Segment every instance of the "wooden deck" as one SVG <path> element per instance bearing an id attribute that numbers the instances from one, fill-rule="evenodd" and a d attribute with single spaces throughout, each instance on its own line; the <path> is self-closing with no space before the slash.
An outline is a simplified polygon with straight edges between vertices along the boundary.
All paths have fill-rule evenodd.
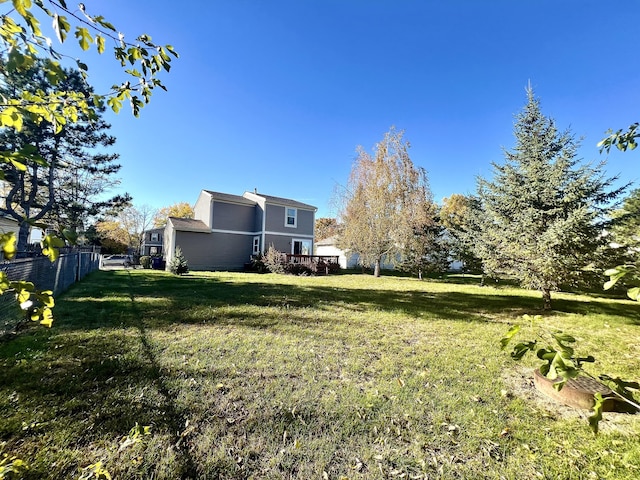
<path id="1" fill-rule="evenodd" d="M 309 268 L 317 274 L 329 274 L 332 269 L 331 267 L 339 264 L 339 256 L 316 255 L 286 254 L 283 254 L 285 263 L 299 265 L 303 265 Z"/>

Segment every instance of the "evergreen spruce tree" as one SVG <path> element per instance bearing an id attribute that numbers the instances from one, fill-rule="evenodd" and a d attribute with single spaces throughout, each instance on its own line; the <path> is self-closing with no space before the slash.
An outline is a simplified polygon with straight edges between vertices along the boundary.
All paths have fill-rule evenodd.
<path id="1" fill-rule="evenodd" d="M 169 267 L 170 271 L 175 275 L 182 275 L 188 273 L 189 271 L 188 263 L 181 249 L 178 245 L 175 250 L 175 255 L 171 261 Z"/>
<path id="2" fill-rule="evenodd" d="M 580 164 L 576 151 L 579 144 L 569 130 L 560 132 L 552 119 L 543 115 L 530 86 L 527 90 L 528 101 L 523 110 L 517 115 L 514 130 L 516 141 L 513 151 L 505 151 L 505 163 L 499 164 L 493 163 L 494 180 L 478 179 L 478 196 L 480 201 L 479 230 L 475 253 L 482 259 L 485 272 L 492 274 L 506 274 L 516 277 L 525 287 L 541 290 L 545 309 L 551 309 L 551 292 L 558 289 L 561 284 L 572 281 L 592 260 L 598 248 L 607 242 L 602 234 L 606 224 L 604 213 L 606 206 L 624 191 L 626 187 L 610 191 L 614 178 L 604 179 L 601 165 Z"/>

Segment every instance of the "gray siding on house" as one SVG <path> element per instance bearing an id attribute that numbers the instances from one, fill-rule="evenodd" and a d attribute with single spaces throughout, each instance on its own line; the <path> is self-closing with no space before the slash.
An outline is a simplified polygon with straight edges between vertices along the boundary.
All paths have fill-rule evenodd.
<path id="1" fill-rule="evenodd" d="M 180 246 L 191 270 L 242 270 L 245 263 L 249 260 L 251 253 L 253 236 L 245 235 L 221 233 L 201 233 L 176 231 L 176 246 Z"/>
<path id="2" fill-rule="evenodd" d="M 293 237 L 286 236 L 282 235 L 273 235 L 267 234 L 265 237 L 265 251 L 269 249 L 272 245 L 277 250 L 282 253 L 292 253 L 292 241 Z"/>
<path id="3" fill-rule="evenodd" d="M 313 235 L 314 223 L 314 212 L 306 210 L 297 209 L 297 214 L 296 227 L 289 227 L 285 226 L 285 207 L 283 206 L 266 204 L 266 231 L 273 232 L 281 232 L 289 235 L 305 235 L 309 236 Z"/>
<path id="4" fill-rule="evenodd" d="M 255 232 L 255 216 L 256 206 L 250 206 L 221 202 L 214 200 L 212 207 L 213 213 L 213 218 L 212 229 L 217 230 L 231 230 L 241 232 Z"/>
<path id="5" fill-rule="evenodd" d="M 257 232 L 262 232 L 263 227 L 262 225 L 264 213 L 262 209 L 259 205 L 256 205 L 255 210 L 255 218 L 254 231 Z"/>
<path id="6" fill-rule="evenodd" d="M 297 228 L 298 233 L 308 235 L 313 235 L 314 231 L 314 212 L 311 211 L 298 209 Z"/>
<path id="7" fill-rule="evenodd" d="M 285 208 L 282 206 L 271 205 L 267 204 L 266 207 L 266 219 L 265 230 L 270 231 L 285 232 L 285 228 L 287 232 L 294 232 L 296 228 L 287 228 L 284 226 L 285 218 Z"/>

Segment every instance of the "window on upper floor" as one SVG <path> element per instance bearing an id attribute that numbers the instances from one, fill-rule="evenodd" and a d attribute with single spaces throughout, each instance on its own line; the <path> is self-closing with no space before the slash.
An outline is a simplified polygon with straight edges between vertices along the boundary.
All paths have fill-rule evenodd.
<path id="1" fill-rule="evenodd" d="M 150 238 L 150 239 L 152 242 L 156 242 L 160 241 L 160 234 L 158 233 L 151 233 Z"/>
<path id="2" fill-rule="evenodd" d="M 288 227 L 297 227 L 297 209 L 293 208 L 285 208 L 285 226 Z"/>

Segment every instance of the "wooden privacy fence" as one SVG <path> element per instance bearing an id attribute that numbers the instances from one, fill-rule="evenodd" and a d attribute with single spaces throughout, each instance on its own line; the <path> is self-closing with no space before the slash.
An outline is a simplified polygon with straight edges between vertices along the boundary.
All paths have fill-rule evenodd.
<path id="1" fill-rule="evenodd" d="M 99 252 L 79 250 L 61 254 L 55 262 L 50 262 L 48 258 L 43 256 L 31 258 L 18 259 L 0 262 L 0 270 L 6 273 L 9 280 L 14 281 L 21 280 L 33 282 L 39 290 L 53 290 L 54 295 L 58 295 L 83 278 L 89 273 L 99 268 L 100 256 Z M 14 292 L 5 292 L 0 298 L 0 337 L 12 329 L 21 318 L 23 314 L 17 305 Z"/>

